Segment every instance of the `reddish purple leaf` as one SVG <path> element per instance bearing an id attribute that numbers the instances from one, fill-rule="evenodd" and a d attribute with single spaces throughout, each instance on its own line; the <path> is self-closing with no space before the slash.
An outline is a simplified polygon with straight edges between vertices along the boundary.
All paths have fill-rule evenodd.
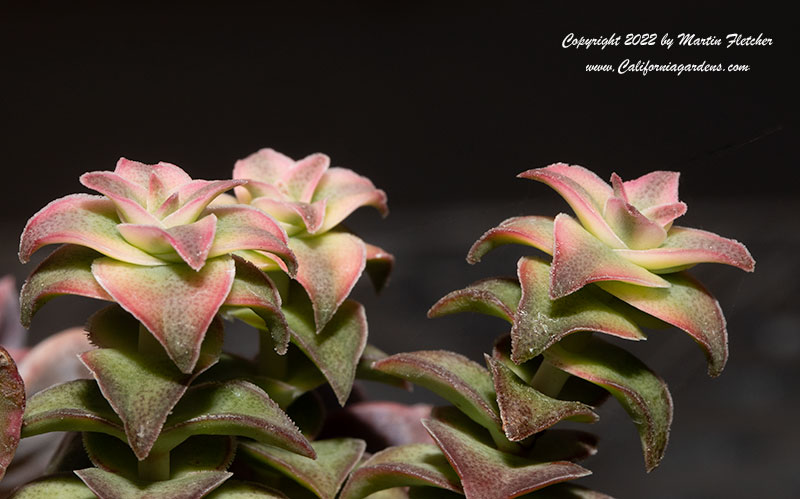
<path id="1" fill-rule="evenodd" d="M 388 216 L 387 197 L 384 191 L 376 188 L 370 180 L 348 169 L 335 167 L 327 170 L 317 184 L 312 200 L 315 202 L 324 200 L 326 204 L 324 222 L 318 232 L 323 233 L 335 227 L 355 210 L 363 206 L 373 206 L 380 212 L 383 217 Z"/>
<path id="2" fill-rule="evenodd" d="M 217 471 L 200 471 L 177 478 L 149 483 L 131 480 L 97 468 L 90 468 L 75 471 L 76 475 L 101 499 L 136 499 L 147 497 L 166 499 L 199 499 L 203 497 L 230 477 L 233 473 Z"/>
<path id="3" fill-rule="evenodd" d="M 499 225 L 485 232 L 472 246 L 468 253 L 467 262 L 473 264 L 479 262 L 483 255 L 498 246 L 505 244 L 514 243 L 532 246 L 549 254 L 553 253 L 554 242 L 553 237 L 553 217 L 524 216 L 511 218 L 504 221 Z"/>
<path id="4" fill-rule="evenodd" d="M 26 403 L 24 383 L 17 370 L 15 362 L 4 348 L 0 345 L 0 479 L 1 481 L 14 455 L 19 442 L 21 430 Z"/>
<path id="5" fill-rule="evenodd" d="M 655 206 L 675 204 L 679 203 L 678 194 L 679 172 L 663 171 L 653 171 L 633 180 L 627 181 L 622 184 L 622 190 L 625 200 L 641 211 Z"/>
<path id="6" fill-rule="evenodd" d="M 128 242 L 150 254 L 154 254 L 164 260 L 175 261 L 175 253 L 194 270 L 198 270 L 204 265 L 214 239 L 217 222 L 215 215 L 211 214 L 196 222 L 165 229 L 158 226 L 152 225 L 121 224 L 117 226 L 118 230 Z"/>
<path id="7" fill-rule="evenodd" d="M 618 198 L 610 198 L 604 208 L 604 218 L 617 235 L 621 238 L 628 248 L 639 250 L 658 247 L 666 239 L 667 234 L 660 224 L 650 220 L 628 203 Z"/>

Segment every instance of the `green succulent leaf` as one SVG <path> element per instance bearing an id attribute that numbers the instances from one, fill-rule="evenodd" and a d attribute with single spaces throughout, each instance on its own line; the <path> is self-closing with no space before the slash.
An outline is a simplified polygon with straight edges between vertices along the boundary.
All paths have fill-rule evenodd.
<path id="1" fill-rule="evenodd" d="M 23 420 L 22 438 L 54 431 L 91 431 L 105 433 L 126 441 L 122 422 L 104 397 L 94 380 L 75 380 L 48 388 L 33 395 L 28 401 Z"/>
<path id="2" fill-rule="evenodd" d="M 61 473 L 45 476 L 32 481 L 16 489 L 9 499 L 39 499 L 43 498 L 62 499 L 96 499 L 96 495 L 76 476 L 71 473 Z"/>
<path id="3" fill-rule="evenodd" d="M 617 399 L 635 423 L 639 432 L 643 448 L 646 468 L 648 472 L 656 467 L 663 456 L 667 444 L 673 411 L 672 400 L 665 382 L 651 371 L 638 359 L 623 349 L 594 337 L 586 336 L 567 343 L 563 342 L 553 346 L 545 352 L 545 359 L 556 367 L 571 374 L 601 386 L 610 392 L 613 397 Z"/>
<path id="4" fill-rule="evenodd" d="M 579 331 L 595 331 L 630 340 L 646 339 L 628 310 L 628 306 L 594 287 L 588 286 L 557 300 L 551 300 L 549 294 L 551 267 L 548 263 L 535 258 L 523 257 L 518 261 L 518 272 L 522 293 L 518 308 L 514 316 L 514 323 L 511 334 L 512 342 L 512 359 L 517 363 L 522 363 L 538 355 L 550 346 L 569 334 Z"/>
<path id="5" fill-rule="evenodd" d="M 208 383 L 192 386 L 181 399 L 167 419 L 161 434 L 155 444 L 152 451 L 159 454 L 171 449 L 193 435 L 233 435 L 252 438 L 266 444 L 280 447 L 305 456 L 314 457 L 314 451 L 311 445 L 285 413 L 257 386 L 243 380 L 235 380 L 223 383 Z"/>
<path id="6" fill-rule="evenodd" d="M 279 491 L 256 483 L 239 481 L 233 480 L 229 480 L 206 496 L 206 499 L 289 499 L 286 495 Z"/>
<path id="7" fill-rule="evenodd" d="M 646 288 L 619 282 L 611 282 L 597 283 L 602 289 L 640 310 L 687 332 L 703 350 L 707 358 L 709 375 L 718 376 L 723 370 L 728 358 L 727 332 L 725 320 L 719 303 L 699 282 L 687 273 L 682 272 L 661 276 L 672 285 L 668 288 Z"/>
<path id="8" fill-rule="evenodd" d="M 507 278 L 489 278 L 474 283 L 464 289 L 453 291 L 434 304 L 428 312 L 428 317 L 432 318 L 462 312 L 475 312 L 495 316 L 512 323 L 521 297 L 521 291 L 519 283 L 515 279 Z"/>
<path id="9" fill-rule="evenodd" d="M 387 354 L 373 345 L 367 344 L 362 354 L 357 367 L 356 376 L 359 379 L 375 381 L 401 388 L 407 391 L 411 391 L 411 384 L 406 380 L 392 376 L 377 370 L 372 367 L 374 362 L 389 357 Z"/>
<path id="10" fill-rule="evenodd" d="M 466 496 L 478 499 L 492 499 L 500 497 L 515 497 L 557 483 L 589 475 L 589 471 L 578 465 L 567 461 L 543 462 L 502 452 L 490 445 L 485 438 L 475 437 L 479 434 L 474 424 L 454 408 L 446 408 L 437 412 L 434 419 L 423 420 L 423 423 L 459 476 Z"/>
<path id="11" fill-rule="evenodd" d="M 570 419 L 583 422 L 595 422 L 599 418 L 590 407 L 579 402 L 558 400 L 547 396 L 530 386 L 522 380 L 500 361 L 493 359 L 487 355 L 486 360 L 491 372 L 497 397 L 498 404 L 505 434 L 512 441 L 520 441 L 545 429 L 564 419 Z"/>
<path id="12" fill-rule="evenodd" d="M 547 253 L 552 254 L 554 244 L 553 235 L 553 229 L 554 225 L 552 217 L 532 216 L 523 216 L 508 219 L 483 234 L 473 245 L 469 251 L 467 258 L 468 263 L 474 264 L 480 261 L 482 256 L 498 246 L 511 243 L 521 244 L 535 247 Z"/>
<path id="13" fill-rule="evenodd" d="M 217 471 L 198 471 L 180 477 L 162 481 L 150 482 L 135 481 L 98 468 L 90 468 L 76 471 L 76 475 L 101 499 L 143 499 L 156 497 L 166 499 L 200 499 L 230 477 L 232 473 Z"/>
<path id="14" fill-rule="evenodd" d="M 432 444 L 419 443 L 388 448 L 374 455 L 353 472 L 341 494 L 339 499 L 358 499 L 382 490 L 410 486 L 431 486 L 462 493 L 459 478 L 438 447 Z"/>
<path id="15" fill-rule="evenodd" d="M 24 382 L 20 376 L 15 363 L 9 353 L 0 345 L 0 479 L 1 481 L 16 451 L 19 442 L 26 402 Z"/>
<path id="16" fill-rule="evenodd" d="M 333 499 L 336 495 L 344 481 L 361 458 L 366 447 L 365 441 L 356 439 L 339 438 L 312 442 L 317 457 L 316 460 L 305 457 L 277 448 L 256 443 L 244 442 L 240 444 L 240 453 L 260 465 L 274 468 L 311 491 L 318 497 L 322 499 Z"/>
<path id="17" fill-rule="evenodd" d="M 118 306 L 113 305 L 95 314 L 90 320 L 88 327 L 92 342 L 100 346 L 112 346 L 88 351 L 79 356 L 82 361 L 94 376 L 103 394 L 123 422 L 128 442 L 139 459 L 146 458 L 155 442 L 168 415 L 195 377 L 217 361 L 221 352 L 223 339 L 223 327 L 219 317 L 212 321 L 200 349 L 199 359 L 192 374 L 185 374 L 180 371 L 157 343 L 143 351 L 137 350 L 140 325 Z M 145 333 L 141 340 L 150 340 L 149 334 Z"/>

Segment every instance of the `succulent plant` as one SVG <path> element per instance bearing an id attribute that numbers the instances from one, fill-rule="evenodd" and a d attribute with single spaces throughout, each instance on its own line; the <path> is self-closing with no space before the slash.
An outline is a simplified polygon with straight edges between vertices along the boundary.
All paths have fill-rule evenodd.
<path id="1" fill-rule="evenodd" d="M 377 453 L 354 472 L 342 493 L 342 499 L 354 499 L 379 490 L 393 495 L 402 486 L 412 491 L 435 487 L 442 497 L 459 493 L 471 498 L 509 498 L 532 492 L 531 497 L 609 497 L 565 482 L 591 473 L 574 462 L 596 453 L 596 437 L 581 431 L 551 428 L 562 419 L 590 423 L 599 419 L 594 409 L 610 395 L 622 405 L 638 428 L 647 471 L 653 470 L 664 456 L 672 418 L 672 399 L 665 382 L 628 351 L 593 334 L 602 333 L 629 340 L 645 340 L 644 328 L 675 326 L 687 332 L 705 351 L 711 376 L 719 375 L 728 356 L 726 324 L 717 300 L 684 270 L 700 262 L 725 263 L 752 272 L 754 261 L 743 244 L 701 230 L 673 226 L 673 221 L 686 212 L 686 205 L 678 200 L 678 173 L 657 171 L 625 183 L 614 173 L 610 186 L 584 167 L 557 164 L 519 174 L 551 186 L 570 204 L 578 220 L 563 212 L 555 217 L 526 216 L 507 219 L 481 236 L 468 252 L 468 263 L 476 263 L 491 249 L 510 242 L 534 247 L 552 258 L 525 255 L 517 262 L 517 278 L 487 278 L 444 296 L 429 311 L 430 318 L 467 311 L 493 315 L 511 324 L 510 334 L 496 340 L 492 354 L 485 356 L 485 367 L 455 352 L 423 351 L 397 354 L 374 362 L 373 368 L 430 389 L 455 406 L 438 408 L 423 423 L 436 443 L 408 443 Z"/>
<path id="2" fill-rule="evenodd" d="M 62 244 L 36 267 L 21 291 L 21 319 L 25 327 L 48 300 L 66 293 L 113 302 L 90 317 L 85 328 L 93 348 L 78 355 L 93 377 L 64 382 L 33 394 L 25 404 L 21 381 L 9 356 L 2 352 L 3 402 L 0 412 L 6 432 L 0 464 L 5 471 L 18 439 L 55 431 L 83 432 L 68 435 L 49 468 L 52 472 L 76 470 L 74 474 L 56 474 L 33 481 L 17 490 L 16 497 L 40 497 L 57 493 L 65 497 L 204 497 L 285 497 L 274 485 L 294 493 L 333 497 L 364 451 L 364 442 L 353 437 L 313 441 L 324 419 L 324 407 L 314 389 L 329 382 L 341 405 L 347 400 L 356 375 L 388 380 L 362 360 L 386 356 L 368 344 L 364 306 L 346 298 L 366 267 L 379 289 L 386 282 L 394 257 L 358 239 L 340 224 L 357 207 L 373 204 L 386 214 L 386 196 L 366 179 L 344 168 L 328 168 L 329 158 L 319 153 L 297 163 L 268 148 L 236 164 L 234 180 L 193 180 L 177 166 L 164 162 L 152 165 L 121 159 L 114 170 L 82 174 L 80 183 L 102 195 L 74 194 L 53 201 L 31 218 L 22 233 L 19 257 L 24 263 L 43 245 Z M 224 333 L 222 317 L 242 319 L 260 329 L 261 346 L 255 360 L 222 353 Z M 311 215 L 312 227 L 297 223 L 290 212 Z M 224 193 L 235 188 L 237 198 Z M 242 477 L 262 484 L 241 482 Z"/>

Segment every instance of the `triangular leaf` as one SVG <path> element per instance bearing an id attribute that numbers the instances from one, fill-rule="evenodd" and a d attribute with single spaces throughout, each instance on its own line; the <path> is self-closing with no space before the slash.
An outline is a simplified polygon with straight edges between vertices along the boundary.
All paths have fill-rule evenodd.
<path id="1" fill-rule="evenodd" d="M 257 483 L 229 480 L 206 496 L 206 499 L 289 499 L 286 495 L 279 491 Z"/>
<path id="2" fill-rule="evenodd" d="M 169 480 L 150 482 L 133 481 L 126 478 L 98 468 L 90 468 L 76 471 L 74 473 L 101 499 L 142 499 L 158 497 L 164 499 L 199 499 L 218 486 L 232 475 L 232 473 L 216 471 L 199 471 Z"/>
<path id="3" fill-rule="evenodd" d="M 14 499 L 39 499 L 43 498 L 66 499 L 96 499 L 96 495 L 76 476 L 71 473 L 61 473 L 42 477 L 27 483 L 16 489 L 10 497 Z"/>
<path id="4" fill-rule="evenodd" d="M 535 247 L 551 255 L 554 247 L 553 232 L 553 218 L 538 216 L 522 216 L 510 218 L 501 222 L 498 226 L 488 230 L 473 244 L 468 253 L 467 262 L 473 264 L 479 262 L 484 254 L 501 245 L 513 243 L 526 245 Z"/>
<path id="5" fill-rule="evenodd" d="M 460 312 L 472 312 L 481 313 L 498 317 L 512 323 L 521 295 L 520 285 L 515 279 L 507 278 L 489 278 L 474 283 L 466 288 L 454 291 L 442 298 L 428 310 L 428 317 L 433 318 Z"/>
<path id="6" fill-rule="evenodd" d="M 26 402 L 24 383 L 17 370 L 16 364 L 6 350 L 0 345 L 0 480 L 2 480 L 7 468 L 14 456 L 19 442 Z"/>

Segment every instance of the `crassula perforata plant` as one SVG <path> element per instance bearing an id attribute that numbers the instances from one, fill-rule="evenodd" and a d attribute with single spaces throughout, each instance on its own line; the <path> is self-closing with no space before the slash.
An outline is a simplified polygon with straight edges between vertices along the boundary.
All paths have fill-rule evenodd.
<path id="1" fill-rule="evenodd" d="M 357 208 L 371 204 L 386 214 L 386 195 L 368 180 L 344 168 L 330 168 L 327 156 L 318 153 L 296 162 L 267 148 L 237 163 L 232 180 L 193 180 L 180 168 L 169 163 L 147 164 L 121 159 L 114 170 L 82 174 L 80 183 L 99 194 L 74 194 L 53 201 L 30 219 L 21 236 L 19 258 L 25 262 L 44 245 L 60 244 L 31 274 L 20 293 L 21 319 L 26 327 L 45 303 L 58 295 L 72 294 L 113 302 L 90 317 L 85 328 L 93 348 L 78 356 L 93 378 L 68 381 L 40 391 L 25 401 L 23 386 L 11 356 L 0 350 L 0 422 L 4 431 L 0 447 L 0 470 L 5 471 L 20 438 L 56 431 L 82 432 L 69 434 L 48 469 L 75 473 L 47 475 L 18 489 L 15 497 L 187 498 L 212 497 L 333 497 L 364 452 L 364 441 L 350 438 L 314 440 L 322 425 L 324 407 L 314 389 L 328 383 L 342 405 L 347 400 L 356 375 L 392 381 L 367 365 L 384 354 L 368 345 L 364 306 L 346 298 L 365 268 L 379 289 L 387 279 L 394 257 L 345 230 L 340 223 Z M 259 328 L 261 343 L 254 360 L 223 353 L 223 317 L 240 319 Z"/>
<path id="2" fill-rule="evenodd" d="M 615 173 L 609 185 L 584 167 L 557 164 L 519 174 L 553 187 L 571 206 L 577 218 L 563 212 L 554 218 L 535 216 L 510 217 L 481 236 L 468 252 L 468 263 L 475 263 L 496 246 L 511 243 L 527 245 L 544 253 L 519 258 L 516 278 L 488 278 L 446 295 L 428 311 L 431 318 L 465 311 L 478 312 L 502 318 L 511 325 L 510 334 L 497 339 L 485 367 L 455 352 L 421 351 L 393 355 L 373 363 L 374 368 L 428 388 L 455 406 L 435 409 L 423 424 L 436 443 L 412 443 L 379 452 L 354 471 L 342 494 L 342 499 L 354 499 L 379 490 L 396 491 L 399 486 L 427 486 L 473 498 L 550 497 L 601 498 L 609 496 L 565 482 L 591 473 L 576 462 L 597 452 L 597 438 L 583 431 L 550 428 L 563 419 L 590 423 L 599 419 L 594 409 L 611 395 L 620 403 L 636 425 L 641 439 L 646 470 L 653 470 L 664 456 L 674 409 L 666 383 L 628 351 L 601 338 L 596 332 L 629 340 L 645 340 L 642 328 L 677 327 L 690 335 L 707 354 L 709 375 L 720 374 L 728 356 L 726 324 L 718 302 L 684 270 L 700 262 L 724 263 L 752 272 L 755 263 L 744 245 L 708 232 L 673 225 L 673 221 L 686 212 L 686 205 L 678 200 L 678 173 L 657 171 L 624 183 Z"/>

